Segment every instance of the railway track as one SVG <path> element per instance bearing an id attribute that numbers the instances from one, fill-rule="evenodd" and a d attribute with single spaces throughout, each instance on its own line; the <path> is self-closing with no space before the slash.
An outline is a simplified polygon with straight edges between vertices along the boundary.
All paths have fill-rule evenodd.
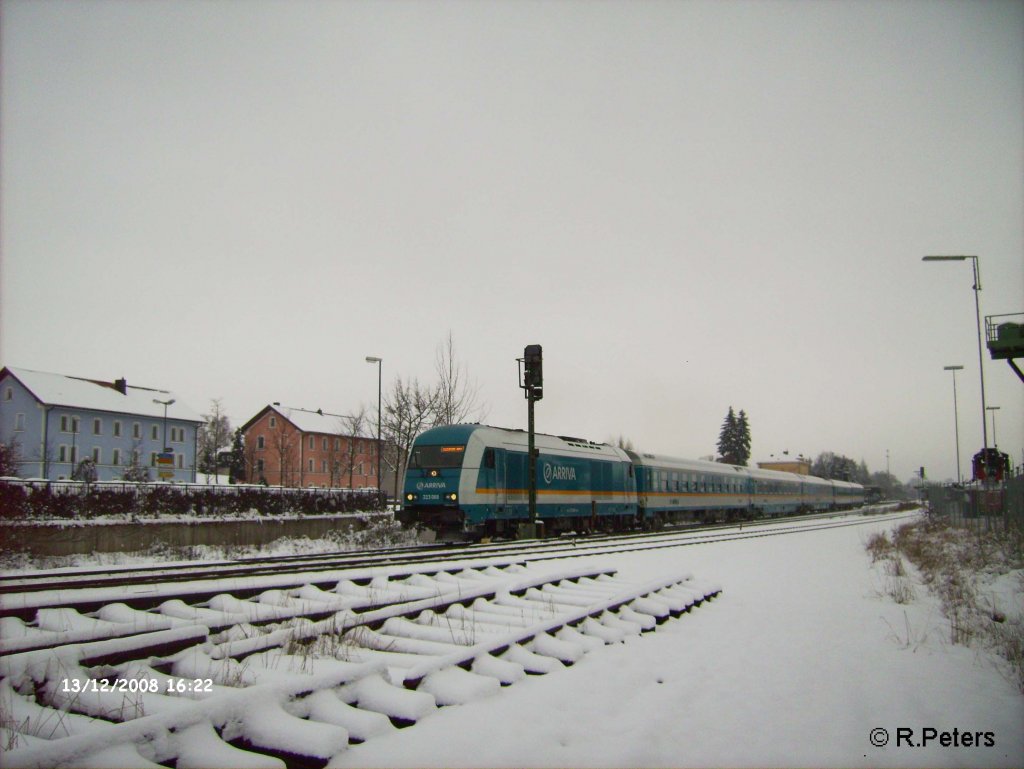
<path id="1" fill-rule="evenodd" d="M 157 581 L 147 569 L 141 582 L 114 575 L 115 582 L 41 589 L 40 579 L 0 594 L 0 736 L 9 766 L 101 765 L 164 766 L 320 766 L 349 745 L 419 721 L 441 707 L 473 701 L 532 674 L 547 674 L 579 660 L 584 653 L 658 627 L 718 594 L 719 586 L 697 582 L 686 572 L 643 584 L 623 579 L 615 570 L 576 557 L 789 534 L 873 522 L 877 517 L 836 516 L 741 528 L 666 532 L 654 535 L 503 545 L 364 554 L 361 567 L 317 569 L 301 558 L 290 571 Z"/>
<path id="2" fill-rule="evenodd" d="M 123 620 L 126 634 L 0 656 L 0 707 L 3 711 L 7 766 L 95 765 L 254 766 L 320 766 L 349 745 L 416 722 L 443 706 L 471 702 L 533 674 L 546 674 L 578 661 L 586 652 L 649 630 L 718 594 L 718 586 L 697 583 L 686 573 L 642 584 L 622 579 L 613 570 L 582 566 L 560 571 L 519 564 L 376 581 L 355 596 L 350 583 L 337 593 L 277 592 L 252 602 L 229 596 L 173 628 L 153 631 L 127 612 L 103 621 Z M 278 620 L 258 627 L 242 618 L 265 619 L 273 612 Z M 87 636 L 97 627 L 78 629 Z"/>
<path id="3" fill-rule="evenodd" d="M 31 623 L 40 611 L 58 609 L 92 615 L 112 603 L 123 603 L 127 608 L 148 612 L 158 611 L 166 603 L 177 601 L 200 606 L 226 592 L 236 597 L 249 599 L 271 590 L 288 590 L 304 584 L 320 590 L 331 590 L 344 579 L 364 586 L 379 578 L 397 579 L 414 574 L 446 571 L 454 565 L 475 567 L 480 564 L 513 564 L 583 556 L 692 545 L 734 539 L 778 535 L 835 526 L 858 525 L 873 518 L 855 514 L 832 514 L 724 527 L 679 529 L 662 532 L 576 539 L 566 538 L 528 542 L 510 542 L 474 546 L 413 548 L 357 554 L 331 554 L 320 559 L 303 558 L 282 563 L 279 559 L 232 562 L 199 568 L 175 567 L 168 576 L 162 569 L 122 570 L 106 574 L 92 572 L 22 577 L 0 580 L 0 621 L 15 629 L 12 618 Z M 0 638 L 0 653 L 8 649 Z"/>
<path id="4" fill-rule="evenodd" d="M 304 571 L 309 572 L 369 568 L 384 565 L 420 564 L 434 559 L 441 562 L 470 557 L 493 557 L 565 552 L 567 547 L 614 547 L 624 542 L 655 540 L 661 537 L 702 536 L 709 532 L 729 531 L 736 528 L 736 524 L 711 524 L 667 529 L 660 532 L 635 532 L 593 535 L 578 539 L 569 537 L 521 542 L 506 541 L 487 544 L 464 544 L 446 543 L 353 552 L 252 558 L 201 564 L 175 564 L 132 567 L 106 567 L 101 569 L 50 570 L 0 578 L 0 617 L 7 616 L 13 601 L 4 597 L 14 594 L 88 588 L 121 587 L 126 584 L 183 583 L 230 578 L 293 574 Z M 809 521 L 834 519 L 858 514 L 823 513 L 786 518 L 761 520 L 743 524 L 748 530 L 792 521 L 802 524 Z"/>

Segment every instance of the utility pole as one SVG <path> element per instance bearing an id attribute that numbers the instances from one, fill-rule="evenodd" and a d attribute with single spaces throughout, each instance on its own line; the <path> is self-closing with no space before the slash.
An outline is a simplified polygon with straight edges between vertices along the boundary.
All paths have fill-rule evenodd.
<path id="1" fill-rule="evenodd" d="M 520 373 L 520 386 L 524 391 L 528 404 L 528 476 L 529 498 L 529 519 L 532 536 L 537 537 L 537 499 L 536 462 L 538 453 L 535 447 L 535 419 L 534 408 L 535 402 L 543 398 L 542 345 L 527 345 L 524 350 L 524 357 L 517 360 L 521 364 Z"/>

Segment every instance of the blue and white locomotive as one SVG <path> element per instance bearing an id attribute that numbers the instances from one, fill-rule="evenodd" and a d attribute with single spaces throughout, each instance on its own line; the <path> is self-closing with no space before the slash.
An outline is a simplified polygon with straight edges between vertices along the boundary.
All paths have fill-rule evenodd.
<path id="1" fill-rule="evenodd" d="M 672 522 L 744 519 L 804 511 L 839 509 L 863 504 L 863 489 L 860 485 L 782 472 L 639 453 L 581 439 L 536 434 L 537 516 L 549 532 L 650 527 Z M 529 518 L 527 432 L 474 424 L 441 426 L 425 431 L 414 442 L 406 473 L 400 520 L 447 534 L 470 536 L 508 535 Z"/>

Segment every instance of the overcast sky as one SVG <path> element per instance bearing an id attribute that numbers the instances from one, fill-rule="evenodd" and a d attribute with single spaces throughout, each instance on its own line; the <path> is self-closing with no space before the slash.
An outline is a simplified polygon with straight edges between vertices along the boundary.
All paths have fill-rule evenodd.
<path id="1" fill-rule="evenodd" d="M 951 364 L 965 365 L 957 379 L 963 462 L 982 445 L 977 340 L 970 262 L 922 264 L 924 254 L 979 254 L 982 315 L 1024 312 L 1024 2 L 613 2 L 227 2 L 4 2 L 2 6 L 0 364 L 170 389 L 201 413 L 218 397 L 237 426 L 271 401 L 337 413 L 377 404 L 377 371 L 364 357 L 381 356 L 386 389 L 397 374 L 431 382 L 437 350 L 450 331 L 493 425 L 526 427 L 515 361 L 528 343 L 544 345 L 546 398 L 537 405 L 537 430 L 603 440 L 623 434 L 645 450 L 687 457 L 712 454 L 729 405 L 750 415 L 754 458 L 832 450 L 884 471 L 888 449 L 893 473 L 905 481 L 921 465 L 936 480 L 956 476 Z M 997 411 L 998 444 L 1020 463 L 1024 454 L 1024 384 L 985 351 L 987 398 Z"/>

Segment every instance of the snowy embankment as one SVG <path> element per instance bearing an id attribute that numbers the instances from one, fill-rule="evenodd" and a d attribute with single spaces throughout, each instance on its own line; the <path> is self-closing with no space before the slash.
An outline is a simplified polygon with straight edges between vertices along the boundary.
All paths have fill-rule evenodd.
<path id="1" fill-rule="evenodd" d="M 894 524 L 881 518 L 864 526 L 601 558 L 619 568 L 623 578 L 650 579 L 682 568 L 723 585 L 723 593 L 713 604 L 648 634 L 590 653 L 572 667 L 552 675 L 532 677 L 472 705 L 449 707 L 412 727 L 349 749 L 334 757 L 333 766 L 485 767 L 490 766 L 1019 766 L 1024 765 L 1024 698 L 991 654 L 950 644 L 949 626 L 935 599 L 919 586 L 912 602 L 900 606 L 888 594 L 890 578 L 881 562 L 874 564 L 864 546 L 870 532 L 890 529 Z"/>

